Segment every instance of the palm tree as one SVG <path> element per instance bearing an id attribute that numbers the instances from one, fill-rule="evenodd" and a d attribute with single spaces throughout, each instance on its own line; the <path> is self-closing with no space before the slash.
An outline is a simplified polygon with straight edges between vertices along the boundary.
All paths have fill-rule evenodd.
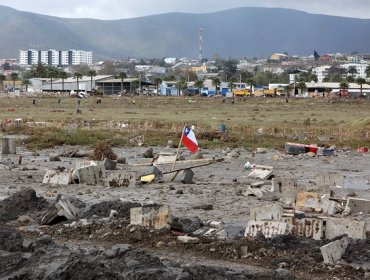
<path id="1" fill-rule="evenodd" d="M 235 87 L 236 78 L 235 77 L 231 77 L 228 84 L 228 87 L 231 92 L 233 92 L 233 90 Z"/>
<path id="2" fill-rule="evenodd" d="M 121 92 L 123 92 L 123 82 L 126 77 L 127 79 L 127 74 L 124 72 L 120 72 L 118 75 L 118 76 L 121 80 Z"/>
<path id="3" fill-rule="evenodd" d="M 194 82 L 194 86 L 199 90 L 199 94 L 201 94 L 201 89 L 203 88 L 204 84 L 205 83 L 201 80 L 197 80 Z"/>
<path id="4" fill-rule="evenodd" d="M 344 81 L 341 82 L 339 86 L 340 88 L 339 95 L 340 99 L 342 96 L 342 92 L 344 92 L 347 88 L 348 90 L 349 86 L 348 82 L 344 80 Z"/>
<path id="5" fill-rule="evenodd" d="M 291 85 L 286 85 L 284 88 L 286 92 L 286 96 L 289 97 L 290 97 L 290 92 L 292 88 Z"/>
<path id="6" fill-rule="evenodd" d="M 29 79 L 23 79 L 22 82 L 22 86 L 25 86 L 26 93 L 28 90 L 28 86 L 33 84 L 31 82 Z"/>
<path id="7" fill-rule="evenodd" d="M 356 79 L 356 82 L 359 86 L 360 84 L 360 94 L 362 97 L 363 93 L 363 84 L 366 84 L 366 80 L 363 78 L 360 77 Z"/>
<path id="8" fill-rule="evenodd" d="M 213 77 L 212 80 L 212 84 L 215 88 L 215 92 L 217 95 L 217 91 L 218 87 L 220 84 L 221 83 L 219 77 Z"/>
<path id="9" fill-rule="evenodd" d="M 248 79 L 247 82 L 249 84 L 250 88 L 250 92 L 252 95 L 253 87 L 255 87 L 257 85 L 256 81 L 253 79 Z"/>
<path id="10" fill-rule="evenodd" d="M 1 86 L 3 92 L 4 89 L 4 81 L 6 80 L 6 76 L 4 74 L 0 74 L 0 80 L 2 87 Z"/>
<path id="11" fill-rule="evenodd" d="M 64 92 L 64 80 L 67 79 L 68 76 L 66 72 L 65 71 L 61 71 L 59 74 L 59 78 L 61 78 L 62 82 L 62 92 Z"/>
<path id="12" fill-rule="evenodd" d="M 91 92 L 93 89 L 93 85 L 92 87 L 93 81 L 93 77 L 97 76 L 97 72 L 93 69 L 90 69 L 88 72 L 88 76 L 89 74 L 91 81 L 90 79 L 91 85 Z"/>
<path id="13" fill-rule="evenodd" d="M 31 72 L 33 72 L 34 77 L 43 78 L 41 77 L 46 77 L 47 72 L 47 68 L 46 67 L 43 63 L 39 62 L 38 63 L 37 65 L 32 67 Z"/>
<path id="14" fill-rule="evenodd" d="M 12 72 L 10 76 L 12 81 L 13 81 L 13 90 L 15 87 L 15 83 L 18 78 L 18 73 L 14 72 Z"/>
<path id="15" fill-rule="evenodd" d="M 300 81 L 297 85 L 297 88 L 300 89 L 301 95 L 303 95 L 303 90 L 307 89 L 306 88 L 306 83 L 304 81 Z"/>
<path id="16" fill-rule="evenodd" d="M 74 78 L 77 79 L 77 94 L 79 91 L 79 78 L 80 80 L 83 76 L 81 73 L 77 72 L 74 73 Z"/>
<path id="17" fill-rule="evenodd" d="M 176 86 L 178 90 L 178 95 L 180 95 L 183 91 L 187 89 L 187 83 L 185 79 L 183 78 L 179 80 L 176 84 Z"/>
<path id="18" fill-rule="evenodd" d="M 52 89 L 53 83 L 53 78 L 57 76 L 57 70 L 53 67 L 48 67 L 47 70 L 47 77 L 51 78 L 50 79 L 50 91 L 54 90 Z"/>
<path id="19" fill-rule="evenodd" d="M 154 79 L 154 84 L 156 85 L 157 95 L 159 95 L 159 86 L 162 82 L 162 79 L 158 77 Z"/>

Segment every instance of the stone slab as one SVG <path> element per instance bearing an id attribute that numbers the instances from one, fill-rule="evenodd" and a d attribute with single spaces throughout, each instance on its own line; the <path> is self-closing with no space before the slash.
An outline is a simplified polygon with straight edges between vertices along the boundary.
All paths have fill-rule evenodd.
<path id="1" fill-rule="evenodd" d="M 266 238 L 270 238 L 274 237 L 278 235 L 284 235 L 290 233 L 289 229 L 289 225 L 287 223 L 274 221 L 249 221 L 247 225 L 247 227 L 244 236 L 255 237 L 259 232 L 263 234 Z"/>
<path id="2" fill-rule="evenodd" d="M 264 206 L 254 208 L 250 210 L 250 216 L 251 220 L 256 221 L 266 221 L 271 220 L 280 221 L 283 214 L 283 208 L 281 205 L 277 204 L 270 204 L 268 205 L 262 205 Z"/>
<path id="3" fill-rule="evenodd" d="M 106 176 L 107 177 L 104 181 L 104 185 L 107 187 L 114 187 L 112 188 L 119 187 L 134 187 L 136 183 L 136 175 L 134 172 L 128 171 L 117 171 L 115 172 L 107 173 Z"/>
<path id="4" fill-rule="evenodd" d="M 169 207 L 166 205 L 144 205 L 146 206 L 130 208 L 130 225 L 138 225 L 147 227 L 151 227 L 156 229 L 169 228 Z"/>
<path id="5" fill-rule="evenodd" d="M 337 261 L 341 259 L 347 248 L 349 243 L 349 240 L 347 235 L 346 235 L 341 238 L 332 242 L 321 247 L 320 248 L 322 255 L 324 259 L 324 263 L 334 265 Z"/>
<path id="6" fill-rule="evenodd" d="M 370 214 L 370 200 L 355 198 L 348 198 L 347 203 L 347 207 L 351 208 L 350 209 L 350 213 L 352 214 L 355 214 L 361 212 L 364 214 Z"/>
<path id="7" fill-rule="evenodd" d="M 343 180 L 344 178 L 342 174 L 335 172 L 327 172 L 329 173 L 324 173 L 318 174 L 317 181 L 317 185 L 321 187 L 343 186 Z"/>
<path id="8" fill-rule="evenodd" d="M 95 185 L 99 184 L 104 177 L 105 179 L 105 171 L 103 167 L 98 165 L 88 165 L 90 166 L 86 166 L 78 168 L 74 170 L 74 174 L 76 174 L 78 179 L 79 184 Z"/>
<path id="9" fill-rule="evenodd" d="M 67 185 L 71 183 L 71 180 L 72 176 L 70 172 L 60 172 L 53 170 L 47 170 L 45 174 L 42 182 L 43 184 L 62 185 Z"/>
<path id="10" fill-rule="evenodd" d="M 358 221 L 349 219 L 341 218 L 337 218 L 331 217 L 333 218 L 327 218 L 326 221 L 326 227 L 325 238 L 328 239 L 332 239 L 336 237 L 340 236 L 344 234 L 347 234 L 349 238 L 364 239 L 366 238 L 366 233 L 367 223 L 364 221 Z"/>

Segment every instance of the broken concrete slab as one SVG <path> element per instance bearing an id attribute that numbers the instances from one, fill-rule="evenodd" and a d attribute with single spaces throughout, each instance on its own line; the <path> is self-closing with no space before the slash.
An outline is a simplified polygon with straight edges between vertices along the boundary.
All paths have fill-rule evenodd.
<path id="1" fill-rule="evenodd" d="M 326 227 L 325 238 L 328 239 L 332 239 L 338 236 L 340 236 L 344 234 L 347 234 L 349 238 L 365 239 L 366 237 L 366 233 L 367 223 L 364 221 L 359 221 L 343 218 L 336 218 L 332 217 L 326 219 Z"/>
<path id="2" fill-rule="evenodd" d="M 256 165 L 254 170 L 248 174 L 247 178 L 253 178 L 258 179 L 265 180 L 271 176 L 273 172 L 273 168 L 272 166 L 268 166 Z"/>
<path id="3" fill-rule="evenodd" d="M 59 198 L 50 209 L 42 218 L 41 221 L 41 225 L 50 225 L 66 220 L 75 219 L 77 216 L 77 210 L 69 200 L 69 199 L 63 196 L 60 196 Z"/>
<path id="4" fill-rule="evenodd" d="M 300 192 L 297 194 L 296 201 L 296 207 L 301 208 L 312 208 L 311 206 L 307 206 L 307 205 L 318 204 L 319 197 L 318 193 L 312 192 Z M 316 208 L 316 206 L 313 207 Z"/>
<path id="5" fill-rule="evenodd" d="M 247 196 L 254 196 L 262 198 L 268 197 L 271 193 L 272 194 L 270 186 L 254 187 L 249 186 L 245 192 L 244 195 Z"/>
<path id="6" fill-rule="evenodd" d="M 293 217 L 284 217 L 283 216 L 282 221 L 290 224 L 290 228 L 293 235 L 307 238 L 311 238 L 316 240 L 320 240 L 324 238 L 325 230 L 324 220 L 319 218 L 311 217 L 304 217 L 300 218 L 299 216 L 295 216 Z"/>
<path id="7" fill-rule="evenodd" d="M 77 168 L 73 171 L 73 177 L 77 178 L 78 184 L 96 185 L 100 183 L 103 178 L 105 178 L 105 171 L 103 167 L 98 165 L 87 165 L 89 166 L 85 166 Z"/>
<path id="8" fill-rule="evenodd" d="M 169 207 L 166 205 L 145 205 L 141 207 L 130 208 L 130 225 L 137 225 L 149 227 L 152 227 L 156 229 L 169 228 Z"/>
<path id="9" fill-rule="evenodd" d="M 175 162 L 177 157 L 175 156 L 177 155 L 158 155 L 158 157 L 154 160 L 153 165 L 154 165 L 171 164 Z"/>
<path id="10" fill-rule="evenodd" d="M 193 218 L 185 217 L 176 217 L 172 216 L 170 220 L 170 226 L 171 230 L 180 231 L 186 233 L 191 233 L 201 228 L 202 224 L 201 220 L 197 217 L 191 217 Z"/>
<path id="11" fill-rule="evenodd" d="M 92 166 L 97 166 L 100 164 L 96 161 L 88 160 L 80 160 L 78 161 L 77 161 L 75 165 L 75 169 L 82 168 L 82 167 L 89 166 L 94 165 Z"/>
<path id="12" fill-rule="evenodd" d="M 244 235 L 245 229 L 246 228 L 234 225 L 228 225 L 221 228 L 214 228 L 205 226 L 192 233 L 192 235 L 203 237 L 213 238 L 221 240 L 233 240 L 241 237 Z"/>
<path id="13" fill-rule="evenodd" d="M 283 208 L 281 205 L 277 204 L 269 204 L 271 205 L 266 205 L 259 207 L 254 208 L 250 210 L 250 218 L 254 221 L 262 221 L 271 220 L 280 221 L 283 214 Z"/>
<path id="14" fill-rule="evenodd" d="M 332 242 L 321 247 L 320 248 L 322 255 L 324 259 L 324 263 L 334 265 L 337 261 L 341 259 L 347 248 L 349 243 L 349 239 L 347 235 L 345 235 Z"/>
<path id="15" fill-rule="evenodd" d="M 134 187 L 136 183 L 136 175 L 134 172 L 128 171 L 116 171 L 118 172 L 114 172 L 108 173 L 106 175 L 107 179 L 104 179 L 104 185 L 107 187 Z"/>
<path id="16" fill-rule="evenodd" d="M 355 214 L 360 212 L 364 214 L 370 214 L 370 200 L 355 198 L 350 197 L 347 201 L 347 206 L 349 209 L 351 214 Z"/>
<path id="17" fill-rule="evenodd" d="M 71 171 L 69 172 L 62 172 L 54 170 L 47 170 L 45 174 L 42 182 L 43 184 L 62 185 L 66 185 L 70 184 L 72 180 L 72 176 Z"/>
<path id="18" fill-rule="evenodd" d="M 244 235 L 246 236 L 253 237 L 257 236 L 258 233 L 262 233 L 266 238 L 270 238 L 274 237 L 278 235 L 284 235 L 290 233 L 289 227 L 288 223 L 273 221 L 249 221 Z"/>

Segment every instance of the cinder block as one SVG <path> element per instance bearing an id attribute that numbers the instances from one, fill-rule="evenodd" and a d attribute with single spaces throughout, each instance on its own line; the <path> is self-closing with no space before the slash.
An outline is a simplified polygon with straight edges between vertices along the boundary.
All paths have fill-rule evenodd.
<path id="1" fill-rule="evenodd" d="M 2 137 L 2 148 L 1 150 L 3 155 L 8 154 L 16 154 L 16 139 L 12 137 Z"/>
<path id="2" fill-rule="evenodd" d="M 180 181 L 185 184 L 192 184 L 193 182 L 194 172 L 190 169 L 186 169 L 185 171 L 184 169 L 181 175 Z"/>
<path id="3" fill-rule="evenodd" d="M 131 208 L 130 211 L 130 225 L 137 225 L 155 228 L 156 229 L 169 228 L 169 222 L 168 224 L 169 214 L 169 207 L 166 205 L 144 205 L 146 206 Z"/>
<path id="4" fill-rule="evenodd" d="M 116 170 L 116 165 L 117 165 L 116 161 L 106 158 L 105 158 L 103 162 L 103 167 L 104 165 L 105 170 Z"/>
<path id="5" fill-rule="evenodd" d="M 102 166 L 94 165 L 91 165 L 87 166 L 81 167 L 75 170 L 73 173 L 77 175 L 78 181 L 80 184 L 95 185 L 99 184 L 101 180 L 105 177 L 105 171 L 103 167 Z"/>
<path id="6" fill-rule="evenodd" d="M 324 263 L 330 264 L 334 264 L 339 260 L 341 259 L 343 254 L 344 254 L 347 247 L 348 247 L 349 241 L 348 236 L 346 235 L 341 238 L 332 242 L 321 247 L 320 248 L 322 255 L 324 259 Z"/>
<path id="7" fill-rule="evenodd" d="M 254 208 L 250 210 L 250 216 L 251 220 L 256 221 L 262 221 L 271 220 L 280 221 L 283 213 L 283 208 L 281 205 L 275 204 L 269 204 L 271 205 L 266 205 L 259 207 Z"/>
<path id="8" fill-rule="evenodd" d="M 326 227 L 325 238 L 328 239 L 332 239 L 338 236 L 340 236 L 344 234 L 347 234 L 349 238 L 365 239 L 366 237 L 366 228 L 367 226 L 365 221 L 358 221 L 349 219 L 339 218 L 328 218 L 326 221 Z"/>
<path id="9" fill-rule="evenodd" d="M 282 235 L 290 233 L 289 226 L 288 224 L 283 222 L 269 221 L 249 221 L 245 232 L 245 236 L 254 237 L 260 232 L 267 238 L 271 238 L 276 236 L 278 235 Z"/>
<path id="10" fill-rule="evenodd" d="M 348 198 L 347 203 L 347 207 L 349 207 L 352 214 L 359 213 L 357 212 L 361 212 L 364 214 L 370 214 L 370 200 L 361 199 L 355 198 Z"/>

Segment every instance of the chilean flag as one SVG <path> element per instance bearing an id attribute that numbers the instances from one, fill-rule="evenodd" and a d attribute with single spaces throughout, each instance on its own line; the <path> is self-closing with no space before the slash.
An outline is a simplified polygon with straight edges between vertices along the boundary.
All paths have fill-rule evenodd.
<path id="1" fill-rule="evenodd" d="M 191 128 L 187 127 L 186 127 L 184 132 L 183 134 L 182 141 L 187 148 L 193 153 L 196 153 L 198 150 L 198 144 L 194 133 Z"/>

